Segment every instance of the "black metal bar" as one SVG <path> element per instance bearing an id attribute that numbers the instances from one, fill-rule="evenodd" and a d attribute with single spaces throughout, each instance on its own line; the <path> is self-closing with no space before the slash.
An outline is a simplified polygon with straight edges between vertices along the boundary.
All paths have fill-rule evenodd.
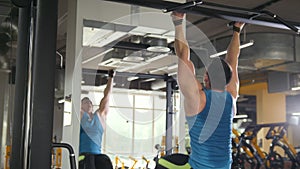
<path id="1" fill-rule="evenodd" d="M 208 6 L 211 8 L 219 9 L 222 8 L 228 11 L 228 10 L 233 11 L 240 13 L 243 13 L 251 15 L 255 14 L 259 14 L 261 12 L 251 9 L 244 8 L 231 6 L 227 5 L 220 4 L 209 2 L 204 2 L 202 3 L 203 7 Z"/>
<path id="2" fill-rule="evenodd" d="M 137 51 L 145 49 L 151 46 L 148 44 L 140 44 L 129 42 L 120 41 L 116 43 L 112 43 L 111 47 L 116 48 L 123 49 L 127 49 Z M 106 45 L 109 46 L 110 46 L 110 45 Z"/>
<path id="3" fill-rule="evenodd" d="M 31 136 L 29 159 L 29 168 L 34 169 L 51 168 L 51 156 L 52 142 L 54 99 L 54 91 L 56 52 L 57 21 L 58 0 L 37 0 L 37 11 L 35 35 L 33 56 L 34 56 L 33 72 L 32 105 L 32 113 Z"/>
<path id="4" fill-rule="evenodd" d="M 163 9 L 164 14 L 165 13 L 169 12 L 174 11 L 185 9 L 198 5 L 202 4 L 202 0 L 197 0 L 195 1 L 190 1 L 183 4 L 179 5 L 178 6 L 169 8 Z"/>
<path id="5" fill-rule="evenodd" d="M 293 25 L 287 22 L 277 15 L 269 11 L 262 11 L 262 13 L 270 16 L 273 17 L 273 18 L 281 23 L 292 30 L 298 34 L 300 33 L 300 29 L 297 28 Z"/>
<path id="6" fill-rule="evenodd" d="M 161 79 L 166 79 L 167 75 L 150 74 L 140 73 L 121 72 L 116 72 L 116 75 L 114 76 L 127 77 L 138 77 L 142 79 L 150 78 Z M 98 70 L 96 71 L 92 69 L 83 69 L 82 72 L 83 74 L 96 75 L 107 75 L 108 73 L 108 71 L 106 70 Z"/>
<path id="7" fill-rule="evenodd" d="M 52 143 L 52 147 L 54 148 L 58 148 L 60 147 L 65 148 L 69 151 L 70 163 L 71 169 L 76 169 L 76 163 L 75 154 L 72 146 L 66 143 Z"/>
<path id="8" fill-rule="evenodd" d="M 30 7 L 19 8 L 18 31 L 18 44 L 16 59 L 16 83 L 15 87 L 14 108 L 14 112 L 13 117 L 14 121 L 13 123 L 12 146 L 12 151 L 10 161 L 10 167 L 13 169 L 20 169 L 23 167 L 24 149 L 24 133 L 25 135 L 24 127 L 26 107 L 27 86 L 28 74 L 29 53 L 30 25 Z"/>
<path id="9" fill-rule="evenodd" d="M 231 10 L 221 10 L 217 9 L 207 8 L 200 6 L 196 6 L 188 9 L 184 9 L 180 10 L 182 12 L 195 14 L 196 15 L 209 16 L 217 18 L 225 19 L 231 21 L 238 21 L 251 24 L 264 26 L 283 29 L 290 29 L 283 24 L 272 18 L 262 17 L 258 17 L 254 20 L 253 18 L 251 21 L 251 15 L 243 13 L 230 11 Z M 177 6 L 181 5 L 181 3 L 169 2 L 170 1 L 150 0 L 105 0 L 108 1 L 136 5 L 157 9 L 160 9 L 173 8 Z M 289 24 L 296 25 L 295 28 L 299 29 L 300 23 L 294 23 L 290 21 L 284 21 Z"/>
<path id="10" fill-rule="evenodd" d="M 172 85 L 174 80 L 172 77 L 168 77 L 166 81 L 166 117 L 166 140 L 165 138 L 166 145 L 165 151 L 166 149 L 166 155 L 168 155 L 172 154 L 172 136 L 173 128 L 172 124 L 173 120 L 173 102 L 172 97 L 173 93 L 173 89 Z"/>

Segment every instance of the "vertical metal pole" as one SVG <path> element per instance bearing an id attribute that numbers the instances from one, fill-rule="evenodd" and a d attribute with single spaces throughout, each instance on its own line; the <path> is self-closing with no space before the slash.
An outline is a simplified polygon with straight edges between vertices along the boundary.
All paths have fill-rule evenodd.
<path id="1" fill-rule="evenodd" d="M 51 168 L 51 156 L 52 142 L 54 99 L 55 63 L 56 57 L 56 47 L 57 25 L 57 20 L 58 0 L 37 0 L 37 13 L 34 47 L 33 81 L 32 96 L 32 112 L 31 137 L 29 159 L 29 168 L 32 169 Z"/>
<path id="2" fill-rule="evenodd" d="M 173 92 L 172 85 L 173 81 L 172 77 L 169 77 L 168 75 L 166 82 L 166 102 L 166 137 L 166 155 L 170 155 L 172 152 L 172 134 L 173 130 L 172 126 L 173 118 L 173 102 L 172 98 Z"/>
<path id="3" fill-rule="evenodd" d="M 25 133 L 24 128 L 25 124 L 24 123 L 26 108 L 27 85 L 28 75 L 29 52 L 30 26 L 30 11 L 31 7 L 30 6 L 19 9 L 18 38 L 18 44 L 16 60 L 16 78 L 15 93 L 14 104 L 13 123 L 12 146 L 12 152 L 10 160 L 10 167 L 13 169 L 20 169 L 23 167 L 24 149 L 24 135 Z"/>

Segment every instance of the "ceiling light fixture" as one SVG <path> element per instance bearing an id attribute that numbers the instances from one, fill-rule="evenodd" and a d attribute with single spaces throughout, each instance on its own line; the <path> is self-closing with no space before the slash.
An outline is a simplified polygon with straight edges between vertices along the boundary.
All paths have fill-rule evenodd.
<path id="1" fill-rule="evenodd" d="M 128 77 L 127 80 L 129 81 L 133 81 L 134 80 L 139 79 L 139 77 L 134 76 L 132 77 Z"/>
<path id="2" fill-rule="evenodd" d="M 153 78 L 148 78 L 150 79 L 146 79 L 141 82 L 146 82 L 155 81 L 157 79 Z"/>
<path id="3" fill-rule="evenodd" d="M 166 69 L 170 70 L 177 69 L 178 68 L 178 64 L 173 64 L 175 65 L 168 66 L 168 68 Z"/>
<path id="4" fill-rule="evenodd" d="M 138 52 L 133 52 L 133 53 L 123 58 L 122 60 L 128 62 L 137 62 L 138 63 L 144 61 L 144 58 L 142 56 L 142 52 L 140 51 L 136 51 Z"/>
<path id="5" fill-rule="evenodd" d="M 177 75 L 177 72 L 173 72 L 171 73 L 167 74 L 170 76 Z"/>
<path id="6" fill-rule="evenodd" d="M 300 87 L 292 87 L 291 90 L 293 91 L 300 90 Z"/>
<path id="7" fill-rule="evenodd" d="M 167 69 L 166 65 L 165 67 L 157 68 L 153 70 L 150 70 L 149 73 L 152 74 L 156 73 L 160 71 L 163 71 Z"/>
<path id="8" fill-rule="evenodd" d="M 241 119 L 248 118 L 248 115 L 235 115 L 234 118 L 237 119 Z"/>
<path id="9" fill-rule="evenodd" d="M 158 38 L 154 38 L 150 37 L 152 38 L 147 37 L 146 39 L 147 43 L 151 44 L 149 45 L 151 46 L 147 48 L 147 51 L 154 52 L 165 53 L 170 51 L 170 48 L 167 47 L 168 43 L 167 45 L 167 39 Z"/>
<path id="10" fill-rule="evenodd" d="M 294 116 L 300 116 L 300 112 L 296 112 L 291 114 Z"/>
<path id="11" fill-rule="evenodd" d="M 251 46 L 254 45 L 254 40 L 250 40 L 249 42 L 244 44 L 240 45 L 240 49 L 246 48 Z M 224 51 L 220 52 L 219 52 L 210 56 L 210 58 L 213 58 L 224 55 L 225 54 L 227 54 L 227 50 Z"/>

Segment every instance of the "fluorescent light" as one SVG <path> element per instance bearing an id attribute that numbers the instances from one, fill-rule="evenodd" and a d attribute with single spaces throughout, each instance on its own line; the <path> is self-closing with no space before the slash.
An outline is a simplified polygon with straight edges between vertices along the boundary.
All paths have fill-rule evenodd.
<path id="1" fill-rule="evenodd" d="M 151 58 L 145 62 L 152 62 L 163 58 L 169 56 L 168 52 L 167 54 L 161 54 L 152 58 Z"/>
<path id="2" fill-rule="evenodd" d="M 134 76 L 132 77 L 128 77 L 127 80 L 129 81 L 133 81 L 134 80 L 139 79 L 139 77 Z"/>
<path id="3" fill-rule="evenodd" d="M 300 112 L 296 112 L 291 114 L 294 116 L 300 116 Z"/>
<path id="4" fill-rule="evenodd" d="M 167 67 L 169 68 L 167 68 L 168 70 L 177 69 L 178 67 L 178 65 L 176 64 L 172 65 Z"/>
<path id="5" fill-rule="evenodd" d="M 99 54 L 87 59 L 83 61 L 82 60 L 82 64 L 88 63 L 89 62 L 99 57 L 108 53 L 113 50 L 115 49 L 111 48 L 107 50 L 106 50 L 103 52 Z"/>
<path id="6" fill-rule="evenodd" d="M 146 82 L 155 81 L 157 79 L 153 78 L 148 78 L 150 79 L 146 79 L 141 82 Z"/>
<path id="7" fill-rule="evenodd" d="M 252 46 L 254 44 L 254 40 L 250 40 L 250 42 L 240 45 L 240 49 L 241 49 Z"/>
<path id="8" fill-rule="evenodd" d="M 162 71 L 166 69 L 167 69 L 166 65 L 165 67 L 163 67 L 152 70 L 149 71 L 150 74 L 153 74 L 157 72 Z"/>
<path id="9" fill-rule="evenodd" d="M 58 103 L 60 104 L 65 102 L 65 99 L 62 99 L 58 100 Z"/>
<path id="10" fill-rule="evenodd" d="M 227 53 L 227 50 L 224 51 L 220 52 L 219 52 L 210 56 L 210 58 L 214 58 L 220 56 L 221 56 Z"/>
<path id="11" fill-rule="evenodd" d="M 296 90 L 300 90 L 300 87 L 292 87 L 291 90 L 296 91 Z"/>
<path id="12" fill-rule="evenodd" d="M 171 73 L 167 74 L 170 76 L 177 75 L 177 72 L 173 72 Z"/>
<path id="13" fill-rule="evenodd" d="M 238 118 L 239 119 L 248 118 L 248 115 L 235 115 L 234 118 L 237 119 Z"/>
<path id="14" fill-rule="evenodd" d="M 241 49 L 252 46 L 254 44 L 254 40 L 250 40 L 250 42 L 240 45 L 239 49 L 240 48 Z M 227 54 L 227 50 L 224 51 L 220 52 L 219 52 L 210 56 L 210 58 L 212 58 L 224 55 L 225 54 Z"/>

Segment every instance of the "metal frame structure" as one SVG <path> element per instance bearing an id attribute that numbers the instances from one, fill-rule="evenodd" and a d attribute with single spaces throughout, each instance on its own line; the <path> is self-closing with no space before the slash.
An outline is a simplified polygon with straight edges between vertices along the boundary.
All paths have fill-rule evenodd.
<path id="1" fill-rule="evenodd" d="M 259 11 L 248 9 L 212 3 L 201 1 L 193 1 L 185 3 L 179 3 L 167 1 L 155 0 L 104 0 L 107 1 L 135 5 L 162 10 L 162 12 L 169 12 L 175 10 L 182 12 L 195 14 L 196 15 L 208 16 L 227 20 L 232 21 L 240 21 L 246 23 L 276 28 L 285 29 L 290 29 L 300 35 L 300 23 L 294 23 L 290 21 L 286 21 L 281 18 L 277 15 L 265 10 Z"/>
<path id="2" fill-rule="evenodd" d="M 29 31 L 30 25 L 30 7 L 25 7 L 20 9 L 19 10 L 19 21 L 18 26 L 19 24 L 18 46 L 16 60 L 16 81 L 15 90 L 13 119 L 14 119 L 13 127 L 12 140 L 12 149 L 10 165 L 12 169 L 21 169 L 23 165 L 24 151 L 24 134 L 25 136 L 24 126 L 26 107 L 26 98 L 28 90 L 27 89 L 28 72 L 29 56 L 29 41 L 30 29 Z"/>
<path id="3" fill-rule="evenodd" d="M 10 164 L 11 168 L 15 169 L 32 168 L 30 169 L 51 168 L 52 131 L 53 131 L 54 91 L 56 52 L 57 16 L 58 6 L 58 0 L 38 0 L 34 2 L 30 0 L 23 1 L 19 0 L 14 0 L 13 3 L 20 7 L 19 24 L 19 36 L 17 54 L 17 60 L 16 87 L 14 121 L 13 127 L 12 154 Z M 31 61 L 30 52 L 30 44 L 33 44 L 32 59 L 33 57 L 33 68 L 31 73 L 28 65 Z M 23 121 L 25 117 L 26 109 L 30 110 L 30 117 L 29 124 Z M 25 126 L 30 126 L 30 138 L 25 140 Z M 29 152 L 25 152 L 25 142 L 28 142 L 30 147 Z M 32 84 L 28 77 L 28 73 L 32 74 Z M 33 19 L 33 25 L 29 24 L 31 19 Z M 26 108 L 26 102 L 31 104 L 27 104 L 30 108 Z M 33 42 L 30 41 L 30 37 L 34 38 Z M 27 91 L 30 87 L 31 91 Z M 26 97 L 28 94 L 30 98 Z"/>

